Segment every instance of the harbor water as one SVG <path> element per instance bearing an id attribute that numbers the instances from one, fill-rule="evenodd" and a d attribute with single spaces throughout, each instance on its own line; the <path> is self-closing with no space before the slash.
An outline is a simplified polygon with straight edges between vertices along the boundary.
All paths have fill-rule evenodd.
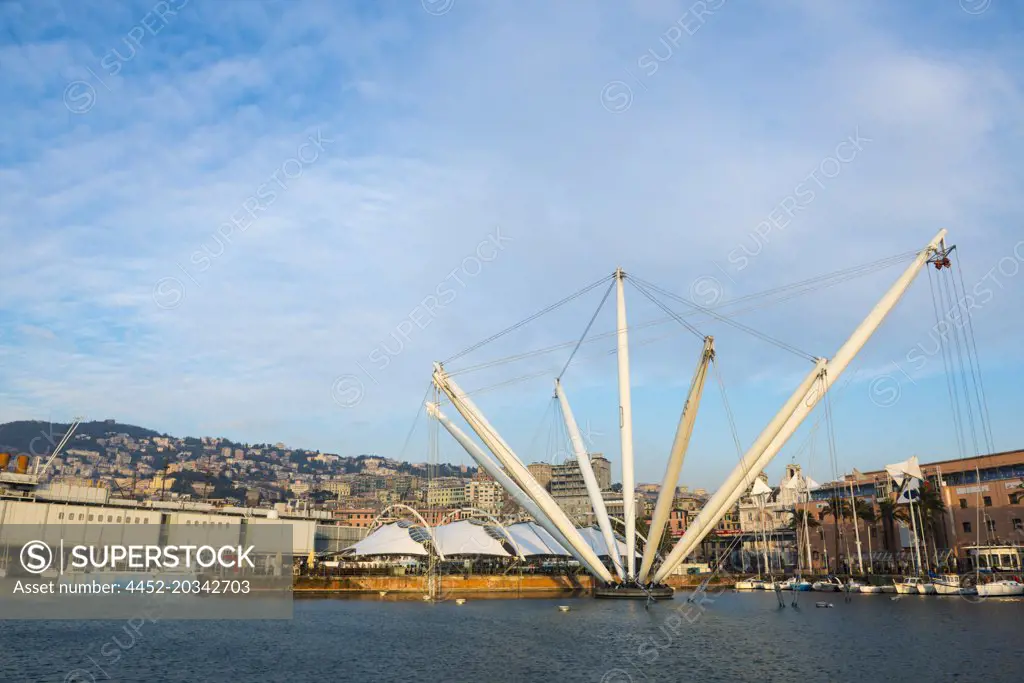
<path id="1" fill-rule="evenodd" d="M 588 681 L 608 683 L 651 681 L 758 682 L 781 681 L 821 682 L 901 679 L 909 681 L 1019 681 L 1021 625 L 1024 621 L 1024 601 L 1014 599 L 971 601 L 956 597 L 853 595 L 847 604 L 844 594 L 784 593 L 784 609 L 774 593 L 708 593 L 703 604 L 688 603 L 684 593 L 646 609 L 643 602 L 600 601 L 589 598 L 523 599 L 467 599 L 464 604 L 385 597 L 297 599 L 291 621 L 170 621 L 153 623 L 21 621 L 4 623 L 0 681 L 72 683 L 84 682 L 365 681 Z M 816 600 L 829 600 L 834 609 L 815 609 Z"/>

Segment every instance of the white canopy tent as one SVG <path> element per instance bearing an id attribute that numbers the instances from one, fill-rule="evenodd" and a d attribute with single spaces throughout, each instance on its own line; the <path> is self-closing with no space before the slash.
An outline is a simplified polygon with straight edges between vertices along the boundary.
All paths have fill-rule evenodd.
<path id="1" fill-rule="evenodd" d="M 467 520 L 463 520 L 435 527 L 434 534 L 441 551 L 447 557 L 470 555 L 481 555 L 501 557 L 512 556 L 492 534 L 487 526 L 479 524 Z M 498 528 L 492 526 L 494 533 L 503 537 L 505 536 Z"/>
<path id="2" fill-rule="evenodd" d="M 524 556 L 552 556 L 571 557 L 570 553 L 561 546 L 545 529 L 535 522 L 521 522 L 505 527 L 515 541 Z"/>
<path id="3" fill-rule="evenodd" d="M 396 522 L 382 526 L 346 550 L 346 552 L 358 556 L 386 555 L 427 556 L 428 552 L 424 546 L 412 538 L 409 533 L 409 526 Z"/>
<path id="4" fill-rule="evenodd" d="M 601 557 L 608 557 L 608 552 L 601 532 L 598 528 L 592 527 L 585 527 L 578 530 L 584 539 L 593 549 L 596 554 Z M 621 558 L 627 556 L 627 549 L 626 545 L 616 533 L 615 542 Z M 636 557 L 640 557 L 640 553 L 636 553 Z"/>

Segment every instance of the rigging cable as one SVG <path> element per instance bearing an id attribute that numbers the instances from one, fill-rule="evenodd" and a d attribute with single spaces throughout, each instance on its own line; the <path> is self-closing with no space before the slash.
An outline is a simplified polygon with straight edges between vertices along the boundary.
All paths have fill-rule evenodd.
<path id="1" fill-rule="evenodd" d="M 979 405 L 983 415 L 983 429 L 986 439 L 989 454 L 995 452 L 994 440 L 991 429 L 990 415 L 983 383 L 980 362 L 973 325 L 973 317 L 970 313 L 970 306 L 967 310 L 967 324 L 974 361 L 977 367 L 977 388 L 980 393 Z M 962 292 L 966 301 L 966 291 L 964 284 L 962 269 L 958 251 L 956 257 L 956 264 Z"/>
<path id="2" fill-rule="evenodd" d="M 961 343 L 961 328 L 954 322 L 950 322 L 948 327 L 952 328 L 954 343 L 956 349 L 957 359 L 964 396 L 964 400 L 972 441 L 974 448 L 974 453 L 980 455 L 981 452 L 974 415 L 973 403 L 971 399 L 968 383 L 967 372 L 964 366 L 964 353 Z M 950 291 L 950 278 L 943 279 L 940 271 L 939 280 L 948 298 L 948 307 L 945 317 L 950 318 L 957 303 L 955 293 Z"/>
<path id="3" fill-rule="evenodd" d="M 404 441 L 399 457 L 404 460 L 404 457 L 412 436 L 417 425 L 421 414 L 425 412 L 424 404 L 429 396 L 434 383 L 432 381 L 428 383 L 427 388 L 422 398 L 417 407 L 416 415 Z"/>
<path id="4" fill-rule="evenodd" d="M 633 278 L 635 284 L 639 283 L 656 291 L 667 297 L 671 298 L 696 309 L 738 329 L 779 347 L 813 362 L 817 361 L 816 357 L 792 345 L 770 336 L 720 314 L 711 309 L 704 307 L 646 281 Z"/>
<path id="5" fill-rule="evenodd" d="M 938 350 L 942 356 L 947 387 L 953 419 L 954 430 L 958 449 L 961 458 L 966 457 L 966 449 L 962 426 L 958 396 L 949 350 L 944 335 L 939 334 L 936 341 Z M 931 295 L 935 320 L 935 329 L 938 330 L 941 317 L 939 311 L 939 300 L 941 296 L 939 289 L 933 282 L 933 274 L 929 271 L 928 279 Z"/>
<path id="6" fill-rule="evenodd" d="M 553 304 L 507 328 L 447 359 L 443 364 L 453 361 L 511 332 L 583 295 L 609 279 L 614 277 L 614 275 L 608 275 L 565 298 Z"/>
<path id="7" fill-rule="evenodd" d="M 586 326 L 581 336 L 561 371 L 556 379 L 560 381 L 576 353 L 585 339 L 597 317 L 603 307 L 616 283 L 613 278 L 601 301 L 590 320 Z"/>
<path id="8" fill-rule="evenodd" d="M 706 339 L 706 335 L 667 306 L 657 299 L 649 292 L 637 281 L 633 277 L 627 280 L 639 291 L 646 297 L 698 338 L 702 340 Z"/>
<path id="9" fill-rule="evenodd" d="M 724 309 L 741 302 L 767 299 L 770 295 L 782 293 L 795 288 L 803 288 L 774 301 L 769 300 L 726 313 L 718 313 L 731 317 L 788 301 L 818 288 L 827 288 L 888 267 L 908 259 L 908 254 L 902 254 L 889 258 L 819 276 L 788 285 L 777 287 L 764 292 L 745 295 L 719 303 L 714 309 Z M 568 341 L 559 344 L 485 362 L 475 365 L 449 371 L 449 376 L 455 376 L 564 349 L 572 346 L 576 341 Z M 658 325 L 677 319 L 675 315 L 666 318 L 662 318 L 631 325 L 632 330 Z M 586 344 L 617 335 L 617 329 L 590 337 Z M 687 317 L 700 313 L 700 311 L 695 311 L 678 316 Z M 917 252 L 909 252 L 909 256 L 915 256 Z M 631 278 L 635 285 L 636 277 Z"/>

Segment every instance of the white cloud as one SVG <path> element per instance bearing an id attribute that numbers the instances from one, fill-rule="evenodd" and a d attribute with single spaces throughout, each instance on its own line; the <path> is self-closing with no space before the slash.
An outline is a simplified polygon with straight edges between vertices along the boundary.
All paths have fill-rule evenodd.
<path id="1" fill-rule="evenodd" d="M 115 416 L 172 432 L 219 432 L 254 440 L 296 439 L 313 448 L 387 452 L 399 449 L 434 360 L 448 356 L 621 266 L 685 296 L 697 276 L 717 276 L 728 296 L 737 296 L 917 248 L 941 226 L 962 249 L 967 280 L 977 279 L 1014 245 L 1019 217 L 1021 90 L 1019 63 L 995 49 L 957 48 L 956 24 L 908 39 L 868 10 L 850 13 L 799 2 L 771 14 L 729 2 L 648 77 L 636 64 L 688 7 L 686 2 L 629 9 L 617 5 L 463 4 L 438 18 L 414 10 L 372 20 L 321 4 L 270 10 L 194 3 L 136 53 L 83 116 L 70 114 L 60 101 L 65 85 L 99 63 L 149 8 L 120 11 L 105 33 L 71 9 L 68 40 L 43 39 L 39 28 L 52 20 L 30 7 L 12 15 L 21 43 L 0 47 L 1 84 L 20 93 L 0 141 L 7 151 L 0 158 L 0 240 L 5 246 L 0 322 L 50 330 L 55 342 L 2 335 L 5 417 L 37 417 L 46 412 Z M 895 274 L 891 271 L 744 317 L 747 322 L 816 353 L 831 354 Z M 387 368 L 370 372 L 361 405 L 344 412 L 330 398 L 335 377 L 354 372 L 498 225 L 513 241 L 421 329 L 416 329 Z M 745 434 L 769 417 L 803 365 L 719 326 L 715 330 Z M 747 269 L 725 275 L 717 270 L 802 180 L 857 129 L 873 140 L 786 229 L 773 234 Z M 201 273 L 189 259 L 204 247 L 220 250 L 212 234 L 319 128 L 335 142 Z M 684 335 L 635 350 L 636 383 L 684 391 L 700 344 Z M 865 365 L 879 366 L 924 335 L 932 322 L 923 281 L 865 353 Z M 1007 318 L 1021 304 L 1021 279 L 1011 280 L 976 322 L 991 354 L 1011 348 L 1023 325 Z M 599 294 L 564 315 L 531 327 L 480 359 L 576 338 Z M 613 356 L 581 365 L 576 384 L 614 402 Z M 538 378 L 492 403 L 544 408 L 550 379 Z M 618 115 L 601 107 L 601 88 L 616 79 L 633 88 L 632 107 Z M 187 288 L 181 306 L 165 311 L 153 303 L 153 287 L 170 276 Z M 494 421 L 521 441 L 536 427 L 507 412 Z M 636 322 L 664 316 L 631 292 L 630 320 Z M 652 447 L 671 439 L 674 418 L 646 426 Z M 762 399 L 741 394 L 759 391 L 775 377 L 778 389 Z M 664 325 L 633 334 L 636 341 L 672 331 Z M 708 450 L 731 447 L 725 434 L 705 442 Z M 710 482 L 721 465 L 693 465 Z M 491 372 L 491 380 L 516 375 L 518 368 Z M 657 478 L 659 459 L 641 477 Z M 611 328 L 608 311 L 594 332 Z"/>

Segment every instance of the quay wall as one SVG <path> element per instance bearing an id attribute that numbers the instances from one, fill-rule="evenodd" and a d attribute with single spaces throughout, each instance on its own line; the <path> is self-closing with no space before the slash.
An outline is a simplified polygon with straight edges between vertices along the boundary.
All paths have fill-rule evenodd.
<path id="1" fill-rule="evenodd" d="M 448 575 L 440 578 L 440 591 L 447 593 L 490 593 L 521 594 L 591 592 L 592 582 L 591 577 L 583 575 L 575 577 L 540 575 L 527 576 L 505 575 L 474 575 L 467 577 L 460 575 Z M 354 594 L 388 592 L 421 594 L 426 592 L 426 576 L 349 576 L 317 577 L 305 576 L 295 577 L 294 593 L 350 593 Z M 672 577 L 667 583 L 676 588 L 692 587 L 700 583 L 691 577 Z"/>

